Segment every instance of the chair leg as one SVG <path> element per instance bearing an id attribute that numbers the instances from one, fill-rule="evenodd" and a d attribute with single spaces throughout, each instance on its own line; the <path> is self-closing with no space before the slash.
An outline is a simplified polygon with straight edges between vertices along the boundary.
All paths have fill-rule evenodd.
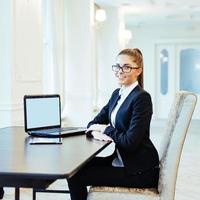
<path id="1" fill-rule="evenodd" d="M 18 188 L 15 188 L 15 200 L 20 200 L 20 188 L 16 187 Z"/>

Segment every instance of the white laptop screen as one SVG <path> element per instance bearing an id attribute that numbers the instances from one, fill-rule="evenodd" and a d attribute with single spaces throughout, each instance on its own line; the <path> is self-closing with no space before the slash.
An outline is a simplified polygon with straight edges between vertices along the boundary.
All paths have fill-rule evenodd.
<path id="1" fill-rule="evenodd" d="M 26 125 L 26 129 L 30 130 L 31 129 L 44 128 L 49 127 L 53 127 L 60 126 L 60 101 L 59 96 L 51 97 L 53 96 L 49 97 L 42 97 L 26 98 L 25 101 L 26 107 L 25 111 Z"/>

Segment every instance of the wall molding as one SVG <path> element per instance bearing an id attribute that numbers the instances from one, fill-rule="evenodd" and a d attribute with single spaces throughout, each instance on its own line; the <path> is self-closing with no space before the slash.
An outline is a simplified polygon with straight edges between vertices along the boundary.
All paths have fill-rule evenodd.
<path id="1" fill-rule="evenodd" d="M 23 109 L 23 105 L 21 104 L 0 104 L 0 111 L 19 111 Z"/>

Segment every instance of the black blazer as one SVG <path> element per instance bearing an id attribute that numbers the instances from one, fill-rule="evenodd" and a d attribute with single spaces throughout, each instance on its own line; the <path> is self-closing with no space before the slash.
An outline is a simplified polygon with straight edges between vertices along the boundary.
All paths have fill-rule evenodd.
<path id="1" fill-rule="evenodd" d="M 90 123 L 89 121 L 88 127 L 94 124 L 110 124 L 105 130 L 105 134 L 111 137 L 114 141 L 123 161 L 124 165 L 126 169 L 129 174 L 133 174 L 145 171 L 155 167 L 159 165 L 159 159 L 157 151 L 150 139 L 150 124 L 152 113 L 152 104 L 150 95 L 139 86 L 136 86 L 127 97 L 119 109 L 116 115 L 115 124 L 115 129 L 111 124 L 111 117 L 111 113 L 117 102 L 118 98 L 119 89 L 116 89 L 113 93 L 108 103 L 103 108 L 97 116 Z"/>

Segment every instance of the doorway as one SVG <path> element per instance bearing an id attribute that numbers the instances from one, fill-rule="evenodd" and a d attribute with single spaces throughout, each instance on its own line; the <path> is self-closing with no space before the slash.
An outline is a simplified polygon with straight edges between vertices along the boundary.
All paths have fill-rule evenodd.
<path id="1" fill-rule="evenodd" d="M 156 45 L 156 77 L 155 81 L 156 91 L 156 105 L 155 110 L 157 118 L 162 119 L 166 119 L 168 115 L 170 108 L 176 92 L 180 90 L 184 90 L 193 92 L 197 94 L 199 100 L 200 94 L 200 43 L 186 43 L 188 44 L 180 43 L 161 43 Z M 200 119 L 200 104 L 198 101 L 193 117 L 195 119 Z"/>

